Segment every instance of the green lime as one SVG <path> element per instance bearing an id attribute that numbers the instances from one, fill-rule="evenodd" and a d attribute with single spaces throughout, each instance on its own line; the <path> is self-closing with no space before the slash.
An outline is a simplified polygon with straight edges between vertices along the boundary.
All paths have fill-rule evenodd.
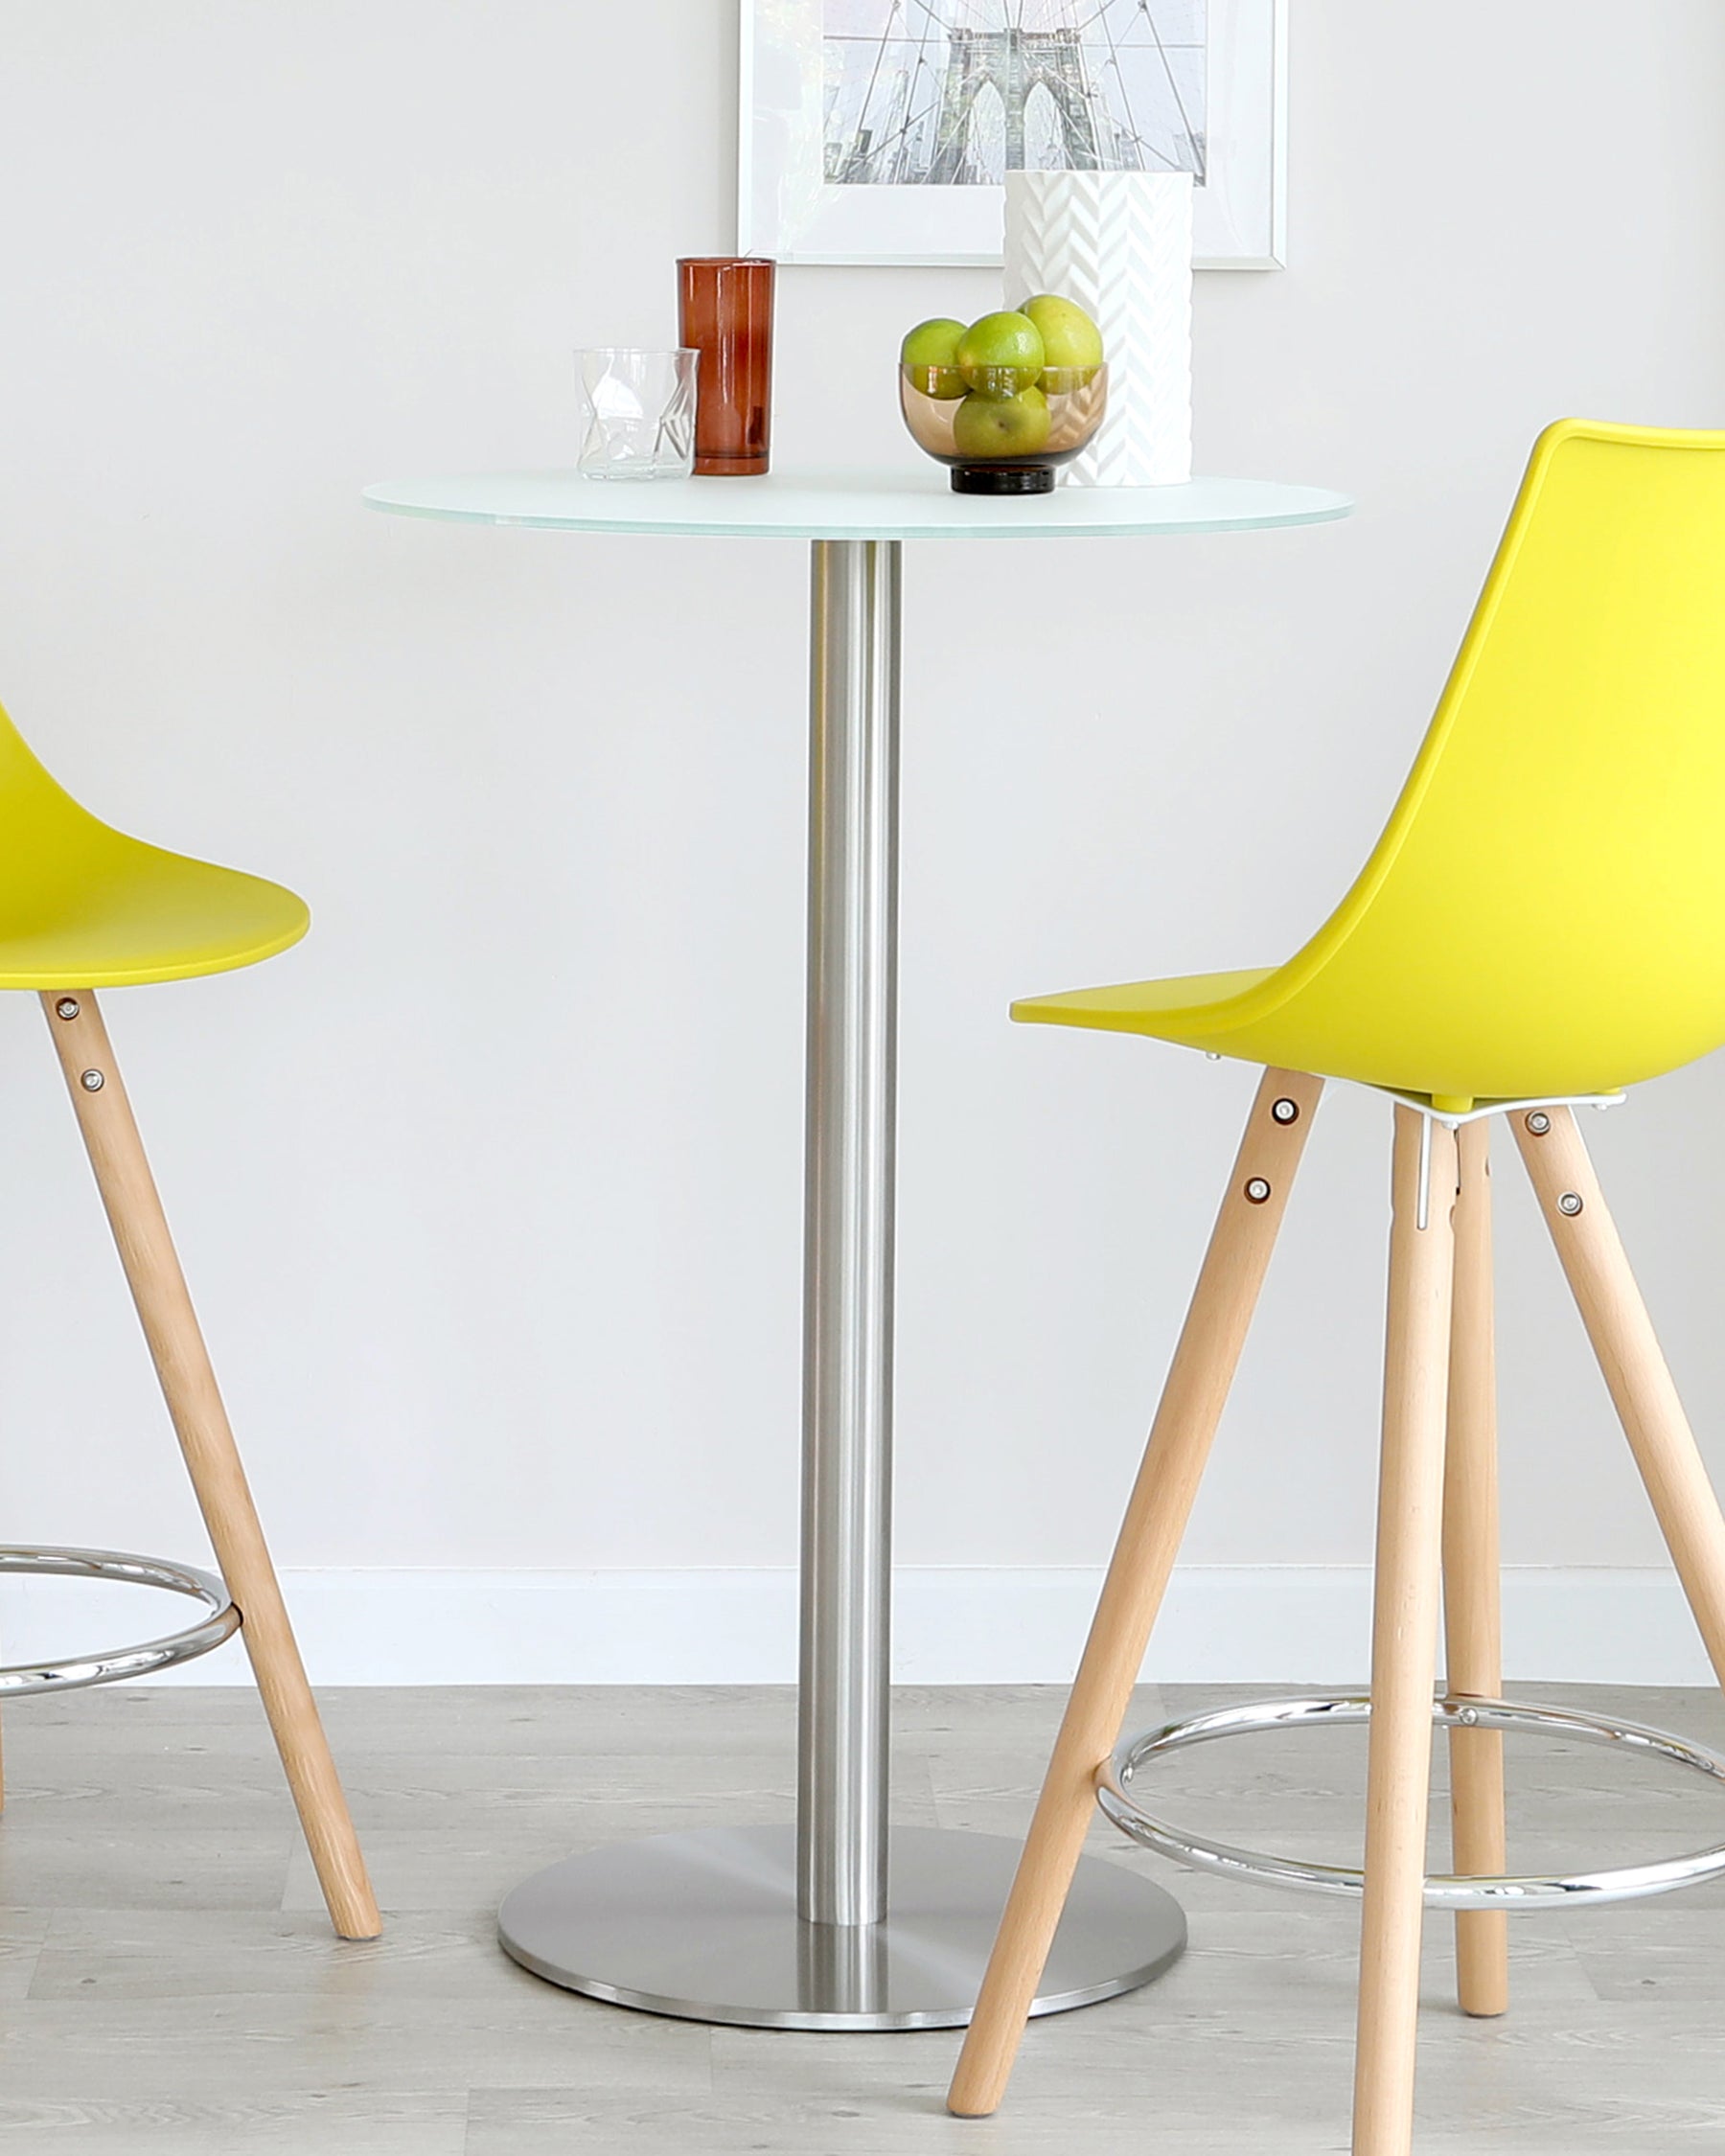
<path id="1" fill-rule="evenodd" d="M 1104 358 L 1103 339 L 1093 320 L 1072 301 L 1051 294 L 1039 294 L 1025 303 L 1023 311 L 1035 325 L 1043 338 L 1046 369 L 1062 377 L 1061 380 L 1044 386 L 1065 389 L 1080 387 L 1092 379 Z"/>
<path id="2" fill-rule="evenodd" d="M 960 457 L 980 460 L 1035 455 L 1046 446 L 1050 430 L 1050 415 L 1044 392 L 1032 385 L 1007 397 L 970 393 L 954 415 L 954 446 Z"/>
<path id="3" fill-rule="evenodd" d="M 955 350 L 955 363 L 970 390 L 987 397 L 1008 399 L 1035 385 L 1046 361 L 1042 336 L 1034 322 L 1024 313 L 1007 310 L 986 314 L 964 331 Z"/>
<path id="4" fill-rule="evenodd" d="M 965 383 L 955 365 L 956 348 L 965 332 L 965 325 L 953 318 L 932 318 L 920 323 L 906 334 L 901 347 L 901 364 L 911 372 L 913 386 L 925 395 L 946 401 L 965 395 Z"/>

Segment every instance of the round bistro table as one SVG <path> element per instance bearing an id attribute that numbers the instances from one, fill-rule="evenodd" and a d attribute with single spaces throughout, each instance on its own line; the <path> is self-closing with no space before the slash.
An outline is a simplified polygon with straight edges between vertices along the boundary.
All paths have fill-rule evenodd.
<path id="1" fill-rule="evenodd" d="M 524 471 L 381 483 L 364 492 L 372 508 L 404 516 L 593 534 L 807 540 L 812 550 L 799 1768 L 796 1827 L 723 1826 L 631 1842 L 552 1865 L 511 1891 L 498 1915 L 502 1946 L 529 1970 L 573 1990 L 650 2011 L 716 2023 L 831 2030 L 955 2027 L 968 2021 L 1019 1851 L 1014 1840 L 924 1827 L 887 1832 L 900 594 L 904 542 L 1082 540 L 1258 530 L 1343 518 L 1348 497 L 1317 487 L 1211 478 L 1155 488 L 1059 489 L 1045 497 L 993 498 L 954 494 L 937 472 L 786 470 L 766 477 L 596 483 L 570 471 Z M 1084 1859 L 1032 2012 L 1072 2008 L 1152 1981 L 1185 1944 L 1184 1915 L 1164 1891 L 1117 1867 Z"/>

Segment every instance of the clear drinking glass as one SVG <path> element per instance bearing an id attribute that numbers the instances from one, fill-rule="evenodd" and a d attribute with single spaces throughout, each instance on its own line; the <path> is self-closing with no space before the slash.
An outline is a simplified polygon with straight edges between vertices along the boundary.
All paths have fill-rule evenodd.
<path id="1" fill-rule="evenodd" d="M 587 478 L 636 480 L 688 476 L 693 468 L 697 374 L 701 353 L 692 347 L 662 350 L 596 348 L 578 351 L 576 356 L 584 401 L 584 428 L 578 462 L 578 470 Z"/>

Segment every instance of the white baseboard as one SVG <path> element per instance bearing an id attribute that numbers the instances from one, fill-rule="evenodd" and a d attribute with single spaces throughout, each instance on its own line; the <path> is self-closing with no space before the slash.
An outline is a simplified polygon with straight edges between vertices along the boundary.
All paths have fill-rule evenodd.
<path id="1" fill-rule="evenodd" d="M 326 1685 L 788 1683 L 796 1675 L 796 1578 L 789 1569 L 571 1572 L 289 1570 L 283 1580 L 313 1680 Z M 1367 1671 L 1370 1584 L 1366 1567 L 1194 1566 L 1177 1571 L 1144 1673 L 1162 1682 L 1354 1685 Z M 897 1573 L 894 1676 L 907 1685 L 1063 1683 L 1072 1674 L 1101 1577 L 1091 1568 L 905 1568 Z M 1712 1675 L 1674 1579 L 1665 1569 L 1510 1568 L 1505 1574 L 1506 1671 L 1514 1681 L 1707 1684 Z M 150 1638 L 191 1617 L 192 1605 L 144 1591 L 45 1578 L 7 1581 L 0 1591 L 0 1639 L 10 1663 Z M 245 1680 L 242 1649 L 234 1641 L 165 1681 L 229 1684 Z"/>

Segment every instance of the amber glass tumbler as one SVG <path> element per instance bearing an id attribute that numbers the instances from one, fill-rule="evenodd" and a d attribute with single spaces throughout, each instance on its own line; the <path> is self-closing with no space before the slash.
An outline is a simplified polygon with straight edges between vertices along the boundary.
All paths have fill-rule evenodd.
<path id="1" fill-rule="evenodd" d="M 759 475 L 769 470 L 774 262 L 761 258 L 687 258 L 678 260 L 681 345 L 700 350 L 694 469 L 697 475 Z"/>

